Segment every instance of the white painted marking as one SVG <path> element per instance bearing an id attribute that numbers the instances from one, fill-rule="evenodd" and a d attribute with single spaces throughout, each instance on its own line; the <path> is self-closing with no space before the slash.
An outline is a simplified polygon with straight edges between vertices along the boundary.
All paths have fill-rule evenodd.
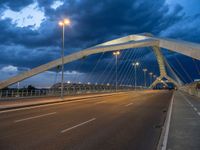
<path id="1" fill-rule="evenodd" d="M 169 110 L 166 120 L 166 125 L 165 130 L 164 137 L 161 150 L 166 150 L 167 146 L 168 138 L 169 134 L 170 122 L 171 122 L 172 110 L 174 99 L 174 92 L 170 103 Z"/>
<path id="2" fill-rule="evenodd" d="M 92 118 L 92 119 L 86 121 L 71 127 L 63 130 L 62 129 L 61 133 L 64 133 L 78 127 L 93 121 L 97 119 L 96 118 Z"/>
<path id="3" fill-rule="evenodd" d="M 198 112 L 198 109 L 194 107 L 193 108 L 194 110 Z"/>
<path id="4" fill-rule="evenodd" d="M 188 97 L 186 97 L 182 94 L 181 94 L 184 99 L 192 108 L 197 114 L 198 115 L 200 116 L 200 114 L 198 110 L 187 98 Z"/>
<path id="5" fill-rule="evenodd" d="M 53 113 L 49 113 L 40 115 L 27 118 L 25 118 L 14 121 L 15 123 L 24 121 L 34 119 L 43 117 L 51 115 L 56 114 L 56 112 L 51 112 Z"/>
<path id="6" fill-rule="evenodd" d="M 133 104 L 134 103 L 130 103 L 124 106 L 129 106 Z"/>

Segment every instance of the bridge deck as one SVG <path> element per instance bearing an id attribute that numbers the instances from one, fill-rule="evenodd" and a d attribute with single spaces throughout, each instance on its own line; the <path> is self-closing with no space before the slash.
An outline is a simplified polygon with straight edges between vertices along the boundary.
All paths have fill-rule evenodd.
<path id="1" fill-rule="evenodd" d="M 155 150 L 158 142 L 161 131 L 161 127 L 167 114 L 162 111 L 168 108 L 172 93 L 168 91 L 145 91 L 141 92 L 134 92 L 120 93 L 115 95 L 86 99 L 81 101 L 77 101 L 73 103 L 62 103 L 56 104 L 46 107 L 37 107 L 37 108 L 0 113 L 0 149 L 3 150 L 30 149 L 45 150 L 43 149 L 54 150 L 56 149 L 63 150 L 79 149 L 84 150 L 109 150 L 113 149 L 118 150 L 132 149 L 141 150 Z"/>

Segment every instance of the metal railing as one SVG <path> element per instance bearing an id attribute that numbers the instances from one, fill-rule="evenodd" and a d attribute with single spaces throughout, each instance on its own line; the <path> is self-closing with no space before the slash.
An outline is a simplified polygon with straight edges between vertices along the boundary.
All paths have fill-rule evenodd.
<path id="1" fill-rule="evenodd" d="M 179 88 L 179 90 L 183 91 L 191 95 L 195 96 L 200 97 L 200 82 L 199 81 L 197 82 L 193 82 L 189 84 L 185 84 L 185 85 Z"/>
<path id="2" fill-rule="evenodd" d="M 61 92 L 59 89 L 42 89 L 30 90 L 26 89 L 22 90 L 11 89 L 9 90 L 0 90 L 0 100 L 14 99 L 25 98 L 39 97 L 52 96 L 60 96 Z M 65 88 L 64 91 L 64 95 L 67 96 L 67 95 L 70 96 L 83 94 L 96 93 L 100 93 L 115 92 L 115 87 L 109 87 L 111 86 L 105 87 L 97 87 L 93 86 L 95 87 L 84 87 L 79 88 L 75 87 Z M 121 91 L 133 90 L 135 88 L 133 87 L 119 87 L 118 90 L 118 92 Z"/>

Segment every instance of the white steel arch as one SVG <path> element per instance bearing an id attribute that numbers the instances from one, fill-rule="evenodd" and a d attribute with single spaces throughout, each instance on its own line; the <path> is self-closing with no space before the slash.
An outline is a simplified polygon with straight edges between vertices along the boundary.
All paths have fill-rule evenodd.
<path id="1" fill-rule="evenodd" d="M 170 81 L 177 85 L 179 83 L 177 83 L 172 79 L 167 76 L 163 61 L 163 57 L 161 53 L 159 48 L 163 48 L 176 52 L 183 54 L 196 59 L 200 60 L 200 44 L 198 44 L 187 42 L 170 39 L 166 39 L 162 38 L 154 37 L 150 34 L 139 34 L 135 35 L 131 35 L 106 42 L 87 49 L 85 49 L 81 51 L 64 57 L 64 64 L 74 61 L 83 57 L 86 56 L 98 53 L 111 51 L 122 50 L 131 48 L 146 47 L 153 47 L 153 49 L 156 55 L 158 62 L 160 71 L 160 78 L 157 79 L 153 85 L 154 85 L 158 82 L 161 77 L 165 77 Z M 56 59 L 58 60 L 55 60 L 45 64 L 32 69 L 21 74 L 0 82 L 0 89 L 1 89 L 18 82 L 31 77 L 38 74 L 53 68 L 61 64 L 61 59 Z"/>

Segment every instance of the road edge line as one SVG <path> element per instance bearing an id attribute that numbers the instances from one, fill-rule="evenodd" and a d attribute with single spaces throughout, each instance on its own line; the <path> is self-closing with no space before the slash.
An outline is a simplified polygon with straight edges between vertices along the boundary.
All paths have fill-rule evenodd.
<path id="1" fill-rule="evenodd" d="M 162 129 L 161 135 L 157 146 L 157 150 L 166 150 L 167 146 L 169 131 L 171 119 L 172 113 L 173 104 L 174 102 L 174 97 L 175 93 L 174 91 L 170 102 L 170 103 L 166 118 L 164 124 L 164 125 Z"/>

